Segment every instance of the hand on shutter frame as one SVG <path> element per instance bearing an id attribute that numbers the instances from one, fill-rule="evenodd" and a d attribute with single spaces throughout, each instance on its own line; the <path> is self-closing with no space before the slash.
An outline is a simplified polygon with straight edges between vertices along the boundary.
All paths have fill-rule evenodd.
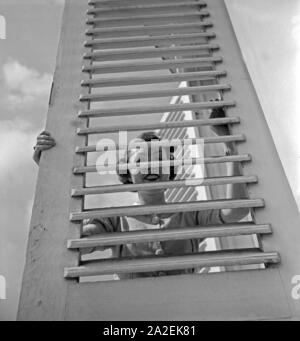
<path id="1" fill-rule="evenodd" d="M 213 125 L 212 128 L 215 133 L 219 136 L 231 135 L 229 130 L 228 125 L 224 124 L 222 125 Z M 210 119 L 219 118 L 225 118 L 226 116 L 224 109 L 225 108 L 219 107 L 215 108 L 214 108 L 211 110 Z M 213 101 L 220 101 L 217 99 L 215 100 L 210 100 Z"/>
<path id="2" fill-rule="evenodd" d="M 45 131 L 42 131 L 37 138 L 37 141 L 35 147 L 34 145 L 34 150 L 33 159 L 38 165 L 40 160 L 42 151 L 50 149 L 56 145 L 56 143 L 54 139 L 49 132 Z"/>

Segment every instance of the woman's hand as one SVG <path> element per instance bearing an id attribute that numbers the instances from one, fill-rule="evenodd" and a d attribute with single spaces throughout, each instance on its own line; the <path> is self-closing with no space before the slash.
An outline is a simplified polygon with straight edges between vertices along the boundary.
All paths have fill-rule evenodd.
<path id="1" fill-rule="evenodd" d="M 212 126 L 212 130 L 219 136 L 226 136 L 230 135 L 230 132 L 228 124 L 222 124 L 220 125 L 216 125 Z M 226 116 L 225 112 L 223 108 L 224 107 L 216 107 L 218 108 L 213 108 L 211 111 L 210 118 L 212 119 L 221 118 L 225 118 Z M 225 144 L 226 148 L 226 155 L 229 155 L 234 154 L 234 143 L 230 142 L 226 142 Z M 217 98 L 215 101 L 219 101 Z"/>
<path id="2" fill-rule="evenodd" d="M 99 226 L 97 224 L 89 223 L 90 224 L 85 224 L 83 227 L 82 236 L 85 237 L 89 237 L 95 235 L 97 235 L 104 232 L 105 231 L 101 231 L 101 227 L 99 230 Z M 92 253 L 96 251 L 104 251 L 109 248 L 111 248 L 109 246 L 105 247 L 106 246 L 100 246 L 96 247 L 84 248 L 80 250 L 82 255 L 88 254 Z"/>
<path id="3" fill-rule="evenodd" d="M 99 231 L 99 226 L 93 223 L 87 223 L 89 224 L 84 224 L 82 233 L 84 237 L 86 237 L 99 234 L 102 231 Z"/>
<path id="4" fill-rule="evenodd" d="M 224 124 L 222 125 L 216 125 L 212 126 L 212 130 L 219 136 L 223 136 L 230 135 L 228 125 Z M 226 117 L 226 115 L 223 108 L 221 107 L 217 107 L 212 109 L 210 116 L 211 119 L 224 118 Z M 217 99 L 213 101 L 220 101 Z"/>
<path id="5" fill-rule="evenodd" d="M 50 149 L 56 145 L 56 143 L 55 141 L 49 132 L 45 131 L 43 131 L 37 138 L 37 142 L 34 148 L 34 152 L 33 157 L 34 160 L 38 165 L 40 160 L 42 151 Z"/>

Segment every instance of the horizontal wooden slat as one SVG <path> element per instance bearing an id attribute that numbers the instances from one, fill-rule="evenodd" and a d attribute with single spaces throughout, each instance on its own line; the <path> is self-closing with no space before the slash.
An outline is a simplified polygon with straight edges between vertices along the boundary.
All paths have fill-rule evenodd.
<path id="1" fill-rule="evenodd" d="M 98 134 L 111 133 L 123 131 L 134 131 L 164 129 L 184 128 L 189 127 L 210 126 L 228 124 L 232 124 L 239 123 L 240 119 L 237 117 L 227 117 L 223 118 L 204 119 L 190 120 L 181 121 L 173 122 L 168 122 L 137 124 L 124 125 L 124 124 L 115 125 L 103 127 L 103 126 L 87 128 L 83 129 L 81 128 L 77 130 L 77 134 L 87 134 L 96 133 Z M 229 136 L 204 137 L 204 141 L 212 141 L 209 143 L 213 143 L 214 139 L 223 138 L 232 138 Z M 78 147 L 75 151 L 80 152 L 85 151 L 85 149 L 80 149 L 85 147 Z M 235 135 L 236 138 L 241 135 Z M 245 137 L 242 134 L 244 140 Z M 88 151 L 94 151 L 89 149 Z"/>
<path id="2" fill-rule="evenodd" d="M 197 45 L 190 46 L 170 47 L 164 47 L 154 48 L 150 47 L 140 48 L 118 49 L 100 51 L 92 52 L 84 54 L 84 59 L 90 59 L 94 61 L 108 61 L 117 60 L 138 59 L 158 57 L 182 56 L 189 55 L 195 55 L 199 54 L 199 51 L 208 50 L 215 50 L 219 49 L 219 45 L 215 44 L 201 44 Z"/>
<path id="3" fill-rule="evenodd" d="M 280 262 L 280 255 L 276 252 L 262 252 L 256 249 L 246 249 L 248 250 L 228 251 L 215 251 L 174 256 L 138 258 L 134 259 L 127 258 L 96 261 L 84 262 L 84 265 L 77 267 L 65 268 L 65 278 L 72 278 L 110 274 L 132 273 L 158 271 L 189 269 L 195 267 L 235 266 L 261 264 L 276 264 Z"/>
<path id="4" fill-rule="evenodd" d="M 89 6 L 95 6 L 96 8 L 103 7 L 103 8 L 107 7 L 112 8 L 120 6 L 129 5 L 127 6 L 134 5 L 149 4 L 149 0 L 89 0 L 88 3 Z M 151 4 L 153 4 L 170 3 L 172 1 L 168 0 L 151 0 Z M 173 3 L 182 2 L 182 0 L 172 0 Z M 195 0 L 195 4 L 199 2 L 199 0 Z"/>
<path id="5" fill-rule="evenodd" d="M 197 138 L 185 139 L 188 141 L 188 145 L 194 145 L 199 144 L 199 142 L 206 144 L 217 143 L 221 143 L 238 142 L 245 141 L 246 139 L 245 135 L 241 134 L 236 135 L 216 136 L 209 137 Z M 76 153 L 99 152 L 110 150 L 123 150 L 128 148 L 128 145 L 120 145 L 116 144 L 115 146 L 102 144 L 100 143 L 97 145 L 92 145 L 81 147 L 76 147 Z M 78 134 L 90 134 L 90 129 L 94 128 L 88 128 L 84 130 L 79 129 Z M 179 139 L 177 143 L 170 143 L 165 144 L 168 146 L 172 145 L 173 146 L 179 146 L 181 143 Z M 93 129 L 91 133 L 95 133 Z M 151 143 L 153 144 L 153 140 Z"/>
<path id="6" fill-rule="evenodd" d="M 112 38 L 129 37 L 144 36 L 156 34 L 164 34 L 187 33 L 195 33 L 213 26 L 213 23 L 208 21 L 199 21 L 190 23 L 176 24 L 159 25 L 151 26 L 152 25 L 144 26 L 143 25 L 137 26 L 129 26 L 106 28 L 91 28 L 86 31 L 86 35 L 91 36 L 99 36 L 103 38 Z"/>
<path id="7" fill-rule="evenodd" d="M 231 177 L 227 177 L 205 178 L 198 178 L 179 180 L 149 183 L 135 184 L 130 184 L 126 185 L 122 184 L 83 188 L 73 189 L 71 195 L 74 197 L 88 195 L 92 195 L 112 193 L 131 192 L 142 190 L 151 189 L 168 189 L 186 187 L 215 186 L 214 185 L 241 184 L 255 183 L 259 182 L 257 176 L 235 176 Z"/>
<path id="8" fill-rule="evenodd" d="M 115 77 L 94 79 L 86 80 L 82 82 L 82 86 L 101 87 L 124 86 L 145 84 L 166 83 L 196 80 L 202 79 L 204 77 L 212 77 L 210 78 L 225 76 L 227 71 L 201 71 L 199 72 L 191 72 L 171 74 L 155 76 L 137 76 Z M 184 91 L 183 88 L 179 90 L 174 89 L 170 90 L 161 90 L 164 91 Z M 116 97 L 121 96 L 125 92 L 119 92 L 119 96 L 115 91 Z M 201 89 L 201 87 L 194 87 L 194 89 Z M 211 85 L 214 86 L 219 86 L 217 85 Z M 185 91 L 190 91 L 189 89 Z"/>
<path id="9" fill-rule="evenodd" d="M 237 142 L 241 142 L 246 140 L 245 135 L 241 134 L 236 135 L 216 136 L 209 137 L 205 137 L 200 139 L 195 138 L 187 139 L 189 146 L 203 144 L 222 143 Z M 115 150 L 126 150 L 128 147 L 128 145 L 117 145 L 119 144 L 112 145 L 108 145 L 99 143 L 98 145 L 90 145 L 76 148 L 76 153 L 80 153 L 99 152 Z M 92 129 L 95 128 L 88 128 L 78 132 L 81 134 L 97 134 L 98 132 Z M 180 142 L 176 143 L 166 143 L 165 146 L 178 146 L 182 143 Z M 155 145 L 151 141 L 153 148 Z M 131 144 L 131 148 L 133 148 L 133 144 Z M 164 143 L 159 145 L 164 146 Z M 179 141 L 181 140 L 176 140 Z"/>
<path id="10" fill-rule="evenodd" d="M 104 13 L 98 13 L 90 16 L 90 20 L 105 19 L 104 24 L 106 27 L 107 21 L 105 21 L 111 19 L 114 21 L 109 21 L 109 25 L 117 25 L 119 24 L 114 22 L 119 18 L 127 23 L 131 26 L 131 21 L 125 19 L 132 19 L 137 18 L 139 24 L 142 24 L 142 18 L 149 22 L 150 17 L 155 17 L 154 23 L 162 24 L 161 23 L 169 22 L 170 17 L 172 23 L 174 19 L 175 20 L 181 22 L 188 22 L 183 15 L 184 14 L 191 17 L 193 12 L 195 13 L 194 20 L 198 17 L 199 22 L 200 21 L 199 12 L 203 15 L 200 17 L 208 17 L 207 11 L 205 11 L 202 7 L 190 5 L 184 7 L 171 9 L 167 7 L 157 8 L 153 8 L 143 9 L 137 8 L 129 10 L 117 10 L 119 11 L 111 10 L 107 11 Z M 100 25 L 100 28 L 103 24 L 103 20 L 99 22 L 96 22 L 96 25 Z M 180 14 L 180 16 L 177 15 Z"/>
<path id="11" fill-rule="evenodd" d="M 99 93 L 95 94 L 81 95 L 80 97 L 80 101 L 100 102 L 107 101 L 125 100 L 132 99 L 152 98 L 156 98 L 174 96 L 180 96 L 197 94 L 203 92 L 217 91 L 221 91 L 230 90 L 231 86 L 228 84 L 213 84 L 215 85 L 210 85 L 195 87 L 190 87 L 174 89 L 162 90 L 137 91 L 133 92 L 120 92 L 108 94 L 103 94 Z"/>
<path id="12" fill-rule="evenodd" d="M 201 33 L 194 33 L 186 34 L 157 36 L 145 37 L 116 38 L 110 38 L 89 40 L 84 43 L 85 47 L 90 47 L 95 50 L 100 49 L 126 48 L 137 47 L 154 46 L 162 44 L 173 45 L 179 45 L 181 44 L 188 45 L 186 44 L 204 43 L 209 39 L 215 38 L 215 34 L 213 32 L 209 33 Z"/>
<path id="13" fill-rule="evenodd" d="M 191 67 L 199 67 L 197 68 L 205 67 L 205 65 L 212 63 L 212 64 L 222 62 L 222 57 L 205 57 L 203 58 L 177 59 L 171 60 L 152 60 L 154 61 L 142 60 L 121 62 L 107 63 L 100 65 L 89 65 L 82 68 L 83 72 L 89 72 L 95 74 L 120 73 L 127 72 L 142 71 L 157 70 L 161 70 L 175 68 L 181 68 L 183 69 Z"/>
<path id="14" fill-rule="evenodd" d="M 182 212 L 186 212 L 199 211 L 211 209 L 224 209 L 247 208 L 264 207 L 264 199 L 226 199 L 224 200 L 213 200 L 179 203 L 173 203 L 162 205 L 126 206 L 122 207 L 104 208 L 97 210 L 92 210 L 81 212 L 71 213 L 70 218 L 71 221 L 82 221 L 86 219 L 93 219 L 110 217 L 129 216 L 135 216 L 151 214 Z"/>
<path id="15" fill-rule="evenodd" d="M 134 170 L 138 169 L 145 170 L 149 168 L 167 167 L 173 165 L 177 167 L 184 166 L 203 164 L 225 163 L 228 162 L 242 162 L 251 161 L 251 157 L 248 153 L 243 155 L 219 156 L 199 158 L 180 159 L 160 161 L 142 162 L 138 164 L 132 163 L 121 163 L 117 165 L 115 164 L 109 164 L 105 166 L 99 165 L 88 166 L 80 167 L 74 167 L 73 173 L 76 174 L 92 173 L 97 172 L 102 173 L 111 172 L 115 172 L 117 167 L 120 171 L 125 170 Z"/>
<path id="16" fill-rule="evenodd" d="M 212 238 L 259 234 L 268 234 L 273 233 L 270 224 L 258 224 L 258 225 L 246 223 L 240 223 L 238 224 L 228 224 L 212 226 L 199 226 L 178 228 L 151 230 L 145 230 L 114 233 L 103 233 L 102 235 L 98 236 L 69 240 L 67 245 L 69 249 L 91 248 L 98 247 L 107 247 L 115 245 L 138 243 L 183 240 Z"/>
<path id="17" fill-rule="evenodd" d="M 209 137 L 197 138 L 189 138 L 181 139 L 177 138 L 171 139 L 154 140 L 148 141 L 142 141 L 143 145 L 147 145 L 152 148 L 170 147 L 172 146 L 176 147 L 180 146 L 184 147 L 189 147 L 193 145 L 201 145 L 204 143 L 215 143 L 226 142 L 241 141 L 245 141 L 245 135 L 241 134 L 236 135 L 214 136 Z M 109 145 L 104 143 L 102 144 L 100 139 L 98 145 L 91 146 L 87 146 L 87 148 L 95 148 L 94 151 L 119 150 L 126 150 L 129 148 L 137 148 L 141 146 L 141 141 L 137 142 L 132 142 L 125 144 L 120 144 L 116 143 Z M 83 129 L 81 133 L 88 133 Z M 85 128 L 88 129 L 94 129 L 92 128 Z"/>
<path id="18" fill-rule="evenodd" d="M 123 23 L 126 25 L 131 24 L 129 25 L 140 23 L 145 25 L 150 24 L 152 25 L 156 23 L 160 24 L 161 23 L 166 23 L 171 22 L 169 23 L 183 22 L 181 21 L 188 22 L 192 19 L 208 17 L 210 12 L 204 11 L 189 11 L 183 11 L 180 13 L 175 12 L 171 13 L 154 14 L 146 15 L 136 15 L 132 14 L 128 16 L 121 16 L 123 15 L 112 17 L 92 18 L 87 20 L 86 24 L 90 25 L 101 26 L 103 25 L 108 26 L 119 25 Z"/>
<path id="19" fill-rule="evenodd" d="M 235 105 L 235 101 L 208 101 L 210 102 L 187 103 L 181 104 L 153 106 L 146 106 L 124 107 L 104 109 L 97 109 L 82 111 L 79 112 L 79 117 L 107 117 L 118 116 L 131 115 L 148 114 L 169 112 L 186 111 L 190 111 L 204 109 L 209 109 L 219 107 L 230 107 Z"/>
<path id="20" fill-rule="evenodd" d="M 144 26 L 142 25 L 151 26 L 149 25 L 156 26 L 172 24 L 183 24 L 198 21 L 198 22 L 202 19 L 199 15 L 195 14 L 190 16 L 185 15 L 167 18 L 160 18 L 158 17 L 146 19 L 135 19 L 137 20 L 129 19 L 125 19 L 119 20 L 98 22 L 94 24 L 90 24 L 90 27 L 97 28 L 104 28 L 123 27 L 127 27 L 132 25 L 139 26 Z"/>
<path id="21" fill-rule="evenodd" d="M 88 15 L 99 14 L 104 14 L 108 12 L 122 11 L 149 10 L 156 10 L 160 11 L 164 9 L 176 9 L 180 10 L 180 8 L 189 7 L 193 7 L 198 8 L 199 6 L 202 7 L 206 7 L 206 3 L 202 2 L 189 1 L 181 2 L 174 2 L 170 1 L 165 3 L 157 4 L 150 4 L 122 5 L 114 7 L 107 8 L 101 7 L 90 9 L 87 12 Z"/>

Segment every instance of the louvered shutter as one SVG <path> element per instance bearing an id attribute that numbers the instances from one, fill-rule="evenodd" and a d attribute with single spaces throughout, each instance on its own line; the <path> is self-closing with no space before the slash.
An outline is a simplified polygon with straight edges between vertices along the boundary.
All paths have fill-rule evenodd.
<path id="1" fill-rule="evenodd" d="M 182 320 L 294 318 L 299 315 L 300 304 L 291 298 L 292 279 L 299 268 L 299 215 L 262 111 L 243 61 L 223 0 L 198 1 L 160 0 L 92 0 L 87 3 L 81 0 L 67 1 L 63 21 L 63 27 L 46 129 L 52 132 L 57 141 L 56 149 L 42 156 L 31 227 L 19 312 L 19 320 L 95 320 L 136 319 L 157 320 L 178 319 Z M 227 116 L 221 119 L 200 118 L 189 121 L 191 127 L 229 124 L 231 133 L 229 138 L 237 143 L 237 155 L 189 159 L 191 165 L 200 162 L 211 163 L 242 162 L 243 175 L 234 178 L 216 177 L 203 179 L 202 186 L 212 186 L 229 183 L 248 183 L 249 198 L 170 203 L 162 206 L 137 206 L 85 209 L 85 198 L 89 195 L 137 190 L 139 185 L 113 185 L 86 187 L 86 175 L 97 171 L 97 167 L 88 163 L 87 154 L 96 151 L 96 146 L 89 143 L 91 135 L 111 132 L 166 128 L 166 122 L 116 124 L 108 127 L 95 124 L 96 117 L 121 118 L 145 114 L 174 113 L 180 115 L 184 111 L 201 111 L 223 106 Z M 83 219 L 170 212 L 247 207 L 254 209 L 254 222 L 220 226 L 188 227 L 183 230 L 126 233 L 105 235 L 86 239 L 81 236 Z M 78 249 L 90 246 L 110 245 L 131 242 L 259 234 L 260 248 L 210 252 L 164 257 L 125 259 L 110 259 L 86 262 L 81 261 Z M 150 271 L 199 267 L 247 265 L 264 264 L 265 269 L 162 277 L 92 283 L 79 283 L 78 278 L 122 272 Z M 204 101 L 174 104 L 159 102 L 154 98 L 173 96 L 191 96 L 200 93 L 220 94 L 219 102 Z M 183 88 L 148 89 L 146 85 L 180 82 L 191 82 L 207 78 L 215 80 L 207 85 Z M 165 188 L 178 188 L 186 186 L 183 180 L 156 185 Z M 229 141 L 227 136 L 207 139 L 205 143 Z M 175 119 L 172 127 L 183 128 L 186 122 Z M 133 100 L 151 99 L 151 104 L 142 104 Z M 138 90 L 121 89 L 121 87 L 139 86 Z M 125 106 L 122 101 L 130 101 L 138 104 Z M 151 71 L 162 70 L 160 75 Z M 110 100 L 112 105 L 104 106 Z"/>

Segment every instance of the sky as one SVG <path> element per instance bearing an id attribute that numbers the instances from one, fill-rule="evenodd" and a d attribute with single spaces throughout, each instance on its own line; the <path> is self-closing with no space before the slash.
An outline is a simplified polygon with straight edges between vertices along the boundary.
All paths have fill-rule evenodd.
<path id="1" fill-rule="evenodd" d="M 7 300 L 0 300 L 0 320 L 11 320 L 15 319 L 26 248 L 28 230 L 37 172 L 37 167 L 32 160 L 33 147 L 37 135 L 44 127 L 51 83 L 54 70 L 64 0 L 0 0 L 0 15 L 5 16 L 7 28 L 6 40 L 0 40 L 0 201 L 0 276 L 5 276 L 7 285 Z M 243 54 L 262 105 L 273 136 L 298 204 L 300 204 L 300 140 L 298 136 L 300 125 L 300 117 L 297 111 L 299 107 L 300 77 L 300 0 L 283 1 L 279 0 L 226 0 Z"/>
<path id="2" fill-rule="evenodd" d="M 0 275 L 5 276 L 7 288 L 7 300 L 0 300 L 0 320 L 7 319 L 15 319 L 21 278 L 24 264 L 29 222 L 37 172 L 37 167 L 32 160 L 32 152 L 37 134 L 43 129 L 46 117 L 50 86 L 55 65 L 57 47 L 60 30 L 63 1 L 51 0 L 0 0 L 0 14 L 6 18 L 6 40 L 0 40 L 0 189 Z"/>
<path id="3" fill-rule="evenodd" d="M 300 208 L 300 141 L 299 137 L 300 127 L 300 117 L 299 113 L 300 101 L 300 10 L 300 0 L 283 1 L 279 0 L 253 0 L 249 1 L 239 0 L 226 0 L 230 14 L 242 51 L 245 60 L 265 115 L 268 124 L 291 187 Z"/>

